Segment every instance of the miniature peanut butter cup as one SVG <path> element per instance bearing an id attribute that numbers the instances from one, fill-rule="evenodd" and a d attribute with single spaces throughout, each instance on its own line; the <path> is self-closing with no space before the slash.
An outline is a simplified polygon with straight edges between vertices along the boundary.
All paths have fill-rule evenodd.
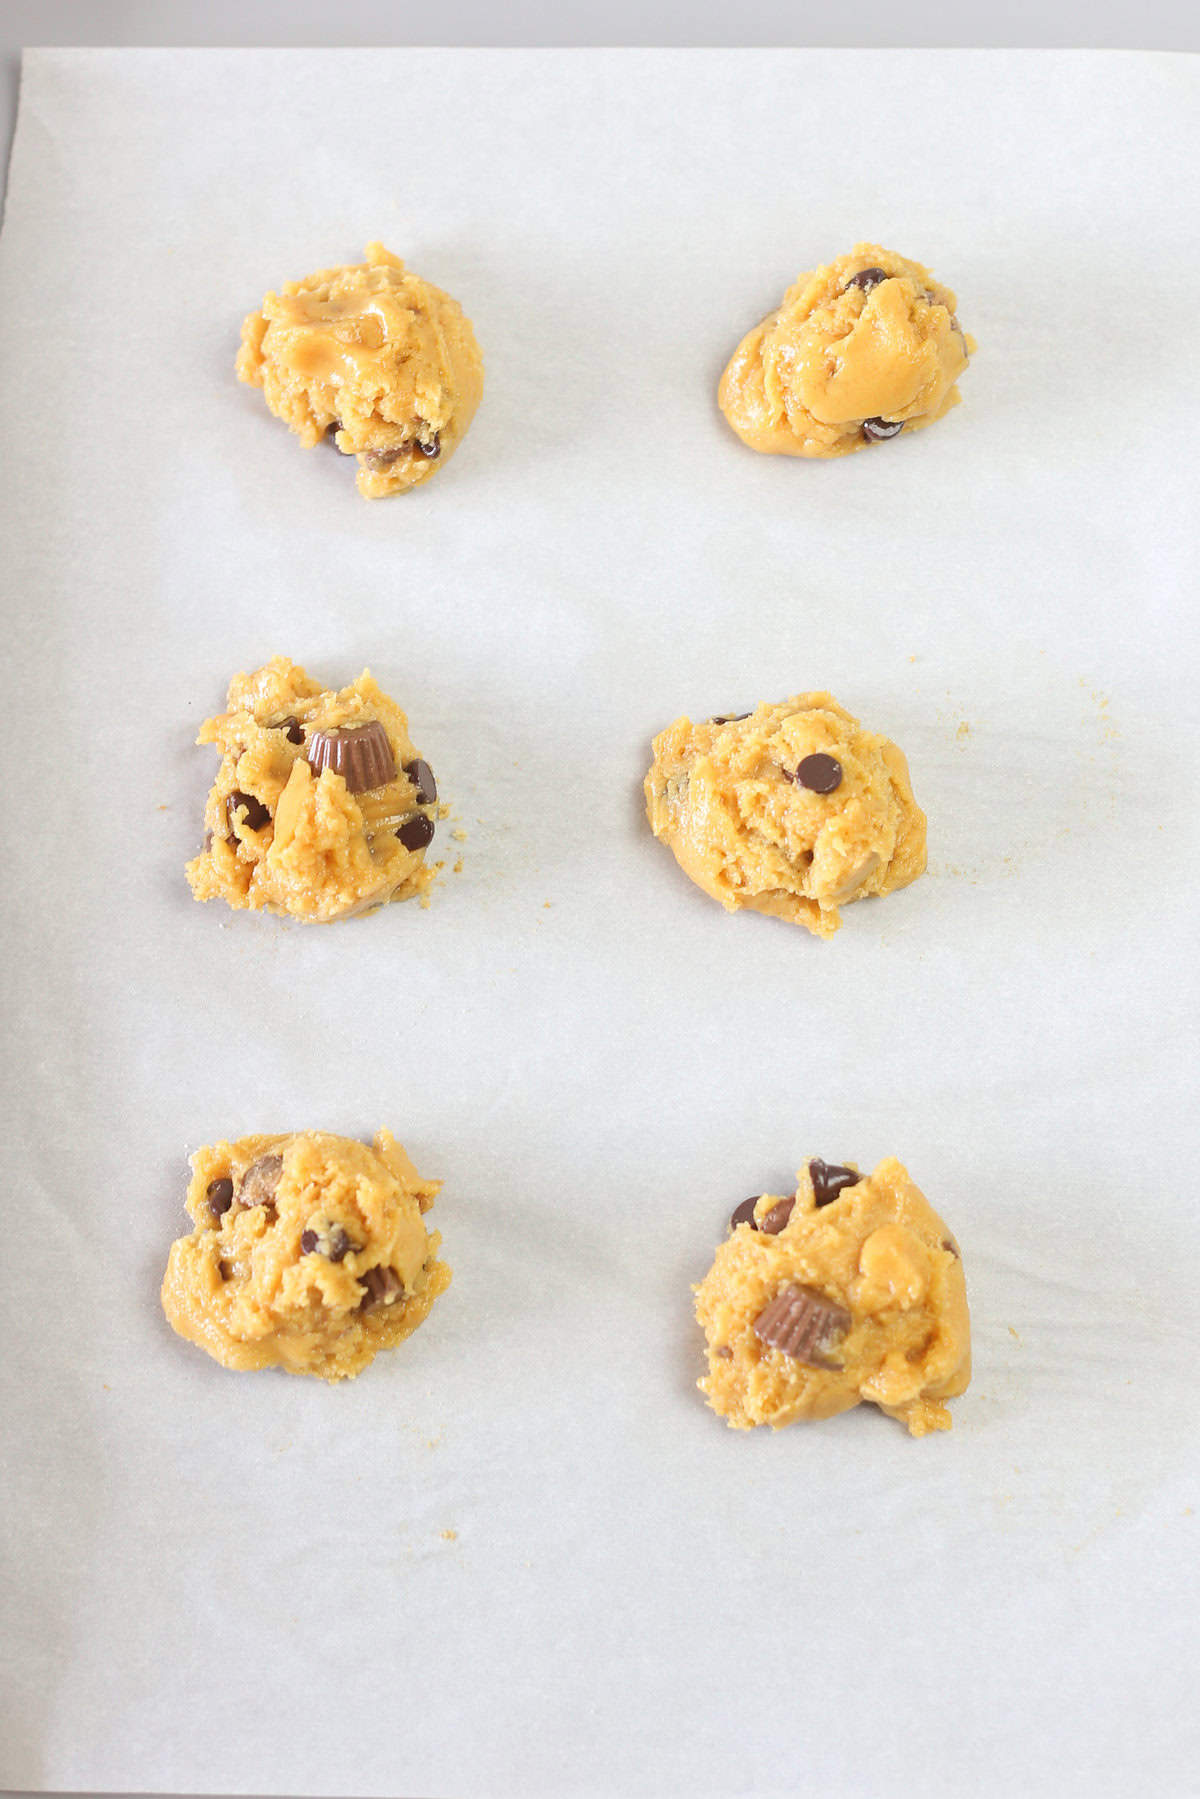
<path id="1" fill-rule="evenodd" d="M 782 1289 L 754 1319 L 752 1329 L 761 1342 L 807 1365 L 820 1368 L 838 1368 L 840 1364 L 828 1360 L 827 1352 L 838 1344 L 850 1329 L 852 1318 L 847 1310 L 815 1290 L 798 1284 L 790 1284 Z"/>
<path id="2" fill-rule="evenodd" d="M 384 785 L 394 779 L 396 771 L 395 759 L 384 727 L 376 720 L 365 724 L 341 726 L 313 732 L 305 758 L 317 775 L 327 769 L 342 776 L 352 793 Z"/>

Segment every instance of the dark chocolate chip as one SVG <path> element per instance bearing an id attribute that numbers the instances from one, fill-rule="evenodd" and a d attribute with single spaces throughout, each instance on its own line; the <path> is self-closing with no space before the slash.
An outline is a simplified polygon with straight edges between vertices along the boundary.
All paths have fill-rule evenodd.
<path id="1" fill-rule="evenodd" d="M 230 1279 L 233 1271 L 232 1264 L 224 1259 L 220 1259 L 218 1265 L 219 1274 L 223 1282 Z"/>
<path id="2" fill-rule="evenodd" d="M 300 1246 L 302 1254 L 310 1254 L 316 1249 L 319 1240 L 316 1232 L 307 1228 L 301 1235 Z"/>
<path id="3" fill-rule="evenodd" d="M 424 441 L 418 438 L 412 445 L 413 452 L 425 459 L 430 460 L 437 459 L 441 452 L 440 434 L 436 431 Z"/>
<path id="4" fill-rule="evenodd" d="M 434 823 L 426 814 L 416 813 L 399 827 L 396 834 L 403 847 L 413 853 L 426 848 L 433 838 L 435 833 Z"/>
<path id="5" fill-rule="evenodd" d="M 234 790 L 228 797 L 226 804 L 227 816 L 231 827 L 236 831 L 239 821 L 236 814 L 243 810 L 245 815 L 242 823 L 247 830 L 258 831 L 271 821 L 271 811 L 255 797 L 239 790 Z"/>
<path id="6" fill-rule="evenodd" d="M 418 758 L 403 765 L 403 772 L 415 786 L 417 803 L 423 805 L 435 803 L 437 797 L 437 786 L 433 772 L 428 763 L 422 759 Z"/>
<path id="7" fill-rule="evenodd" d="M 760 1195 L 755 1195 L 741 1202 L 734 1211 L 730 1220 L 730 1230 L 735 1229 L 740 1225 L 747 1222 L 753 1230 L 758 1228 L 754 1216 L 754 1208 Z"/>
<path id="8" fill-rule="evenodd" d="M 888 440 L 899 434 L 904 429 L 904 421 L 891 421 L 881 417 L 864 420 L 862 431 L 864 438 L 871 442 Z"/>
<path id="9" fill-rule="evenodd" d="M 283 1160 L 280 1154 L 261 1156 L 247 1168 L 241 1177 L 237 1192 L 238 1203 L 243 1207 L 252 1208 L 256 1206 L 274 1207 L 275 1192 L 282 1172 Z"/>
<path id="10" fill-rule="evenodd" d="M 389 467 L 405 454 L 409 446 L 404 443 L 392 448 L 381 450 L 368 450 L 363 453 L 366 467 L 374 473 Z"/>
<path id="11" fill-rule="evenodd" d="M 233 1200 L 234 1189 L 232 1179 L 223 1176 L 209 1183 L 206 1190 L 206 1199 L 214 1219 L 219 1221 L 229 1209 Z"/>
<path id="12" fill-rule="evenodd" d="M 789 1220 L 795 1205 L 795 1196 L 779 1200 L 758 1223 L 758 1229 L 765 1234 L 773 1235 L 779 1233 Z"/>
<path id="13" fill-rule="evenodd" d="M 835 791 L 843 779 L 842 765 L 834 757 L 826 753 L 818 752 L 805 757 L 800 761 L 794 778 L 798 784 L 818 794 L 825 795 Z"/>
<path id="14" fill-rule="evenodd" d="M 715 725 L 723 725 L 734 722 L 740 722 L 752 715 L 749 713 L 738 715 L 721 715 L 713 717 L 709 722 Z"/>
<path id="15" fill-rule="evenodd" d="M 268 729 L 285 731 L 288 741 L 296 745 L 301 745 L 305 742 L 303 730 L 298 719 L 295 715 L 289 715 L 284 718 L 269 725 Z"/>
<path id="16" fill-rule="evenodd" d="M 385 729 L 379 721 L 373 720 L 363 724 L 340 726 L 313 732 L 305 757 L 317 775 L 327 768 L 342 776 L 350 792 L 357 792 L 384 785 L 395 778 L 394 755 Z"/>
<path id="17" fill-rule="evenodd" d="M 366 1292 L 359 1306 L 359 1311 L 370 1311 L 393 1302 L 404 1293 L 403 1280 L 389 1267 L 377 1266 L 366 1271 L 359 1279 Z"/>
<path id="18" fill-rule="evenodd" d="M 328 1259 L 333 1262 L 340 1262 L 353 1247 L 350 1239 L 340 1225 L 333 1227 L 330 1233 L 330 1245 L 328 1253 Z"/>
<path id="19" fill-rule="evenodd" d="M 859 287 L 865 294 L 871 292 L 875 287 L 889 278 L 884 269 L 874 266 L 858 272 L 846 281 L 846 289 L 853 287 Z"/>
<path id="20" fill-rule="evenodd" d="M 732 1359 L 733 1353 L 732 1348 L 727 1345 L 721 1345 L 716 1348 L 714 1352 L 716 1356 L 722 1359 Z"/>
<path id="21" fill-rule="evenodd" d="M 754 1319 L 751 1329 L 765 1345 L 780 1350 L 794 1360 L 819 1368 L 836 1368 L 841 1365 L 829 1360 L 826 1353 L 844 1337 L 853 1322 L 849 1311 L 814 1289 L 791 1283 L 782 1289 Z"/>
<path id="22" fill-rule="evenodd" d="M 957 1258 L 960 1258 L 960 1250 L 955 1240 L 951 1237 L 947 1237 L 942 1240 L 942 1247 Z"/>
<path id="23" fill-rule="evenodd" d="M 859 1183 L 864 1178 L 862 1174 L 842 1165 L 829 1165 L 819 1158 L 810 1161 L 808 1169 L 813 1189 L 815 1206 L 822 1207 L 834 1201 L 842 1191 Z"/>

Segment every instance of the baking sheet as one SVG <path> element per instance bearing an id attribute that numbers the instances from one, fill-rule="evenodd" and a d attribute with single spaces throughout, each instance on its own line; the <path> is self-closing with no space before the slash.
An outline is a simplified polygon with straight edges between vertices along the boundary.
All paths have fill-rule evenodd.
<path id="1" fill-rule="evenodd" d="M 1195 1765 L 1196 931 L 1197 63 L 1184 57 L 1071 53 L 30 52 L 0 260 L 6 615 L 4 1256 L 3 1783 L 21 1787 L 361 1795 L 1044 1794 L 1190 1790 Z M 964 1244 L 977 1368 L 949 1435 L 914 1443 L 873 1409 L 784 1434 L 732 1434 L 702 1406 L 690 1298 L 732 1205 L 818 1155 L 868 1164 L 898 1153 Z M 169 1333 L 156 1292 L 196 1145 L 254 1130 L 386 1126 L 446 1185 L 436 1210 L 455 1284 L 414 1340 L 344 1388 L 225 1372 Z M 193 904 L 183 878 L 215 760 L 191 741 L 234 673 L 281 651 L 336 684 L 368 665 L 399 699 L 453 809 L 435 901 L 323 931 Z M 666 723 L 823 685 L 905 748 L 930 825 L 930 874 L 904 893 L 851 908 L 830 945 L 764 917 L 727 917 L 687 883 L 640 816 L 649 737 Z M 488 388 L 470 438 L 444 476 L 395 503 L 364 504 L 336 457 L 303 452 L 231 373 L 241 315 L 279 281 L 360 252 L 375 235 L 463 301 L 485 350 Z M 953 286 L 979 346 L 956 413 L 931 433 L 832 465 L 754 457 L 722 426 L 712 396 L 727 353 L 797 274 L 863 236 L 919 257 Z"/>

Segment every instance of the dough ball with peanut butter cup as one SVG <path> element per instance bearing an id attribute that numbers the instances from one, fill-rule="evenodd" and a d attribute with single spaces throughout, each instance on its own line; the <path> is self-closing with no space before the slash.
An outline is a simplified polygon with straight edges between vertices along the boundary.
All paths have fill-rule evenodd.
<path id="1" fill-rule="evenodd" d="M 696 1314 L 707 1342 L 708 1372 L 698 1383 L 713 1408 L 735 1429 L 824 1419 L 868 1401 L 902 1422 L 915 1437 L 951 1427 L 946 1401 L 967 1389 L 971 1371 L 969 1318 L 960 1251 L 945 1225 L 897 1159 L 884 1160 L 871 1174 L 813 1157 L 800 1172 L 793 1195 L 762 1194 L 737 1206 L 708 1274 L 695 1290 Z"/>
<path id="2" fill-rule="evenodd" d="M 274 1366 L 335 1381 L 359 1374 L 381 1349 L 392 1347 L 416 1330 L 450 1282 L 450 1270 L 436 1258 L 441 1238 L 423 1223 L 441 1184 L 421 1178 L 401 1145 L 385 1130 L 370 1145 L 319 1131 L 251 1137 L 201 1148 L 192 1159 L 193 1173 L 186 1200 L 194 1230 L 172 1246 L 161 1292 L 162 1306 L 173 1329 L 229 1369 L 248 1370 Z"/>
<path id="3" fill-rule="evenodd" d="M 435 834 L 437 787 L 433 772 L 410 740 L 406 715 L 366 671 L 346 689 L 328 690 L 287 658 L 276 657 L 252 674 L 236 676 L 229 689 L 226 711 L 204 722 L 197 742 L 216 745 L 223 758 L 206 806 L 204 848 L 186 869 L 196 899 L 221 899 L 235 908 L 263 909 L 308 922 L 323 922 L 359 915 L 426 892 L 435 875 L 424 859 Z"/>
<path id="4" fill-rule="evenodd" d="M 369 499 L 399 493 L 429 479 L 445 467 L 466 434 L 482 394 L 483 363 L 473 329 L 456 300 L 411 272 L 378 242 L 367 245 L 364 263 L 326 268 L 266 295 L 260 309 L 246 318 L 236 367 L 239 379 L 262 390 L 268 407 L 310 448 L 329 436 L 343 455 L 356 457 L 358 491 Z"/>
<path id="5" fill-rule="evenodd" d="M 960 399 L 957 382 L 976 346 L 959 325 L 955 295 L 920 265 L 874 244 L 860 243 L 847 255 L 800 276 L 777 308 L 743 338 L 721 378 L 718 403 L 732 429 L 752 448 L 764 452 L 811 458 L 835 458 L 906 435 L 940 420 Z"/>
<path id="6" fill-rule="evenodd" d="M 925 817 L 914 800 L 905 757 L 893 742 L 870 731 L 827 693 L 811 693 L 760 706 L 746 715 L 721 715 L 696 724 L 684 716 L 653 740 L 653 763 L 645 782 L 647 813 L 653 833 L 670 848 L 684 873 L 729 911 L 745 908 L 775 915 L 827 938 L 840 926 L 840 906 L 864 897 L 888 893 L 915 880 L 925 868 Z"/>

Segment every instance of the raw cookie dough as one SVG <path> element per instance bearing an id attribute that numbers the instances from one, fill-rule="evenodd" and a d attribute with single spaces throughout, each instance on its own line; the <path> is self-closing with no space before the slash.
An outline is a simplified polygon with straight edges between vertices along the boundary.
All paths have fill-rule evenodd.
<path id="1" fill-rule="evenodd" d="M 205 850 L 187 865 L 187 875 L 196 899 L 221 898 L 235 908 L 265 909 L 307 921 L 325 921 L 354 915 L 422 893 L 435 877 L 423 860 L 434 835 L 437 791 L 432 771 L 410 742 L 406 716 L 366 672 L 341 691 L 325 690 L 298 665 L 277 656 L 252 674 L 238 674 L 228 687 L 227 712 L 204 721 L 197 742 L 217 744 L 223 758 L 205 808 Z"/>
<path id="2" fill-rule="evenodd" d="M 441 1237 L 427 1232 L 423 1220 L 441 1184 L 421 1179 L 402 1147 L 387 1130 L 378 1132 L 372 1145 L 320 1132 L 252 1136 L 197 1151 L 186 1201 L 195 1229 L 172 1245 L 161 1293 L 163 1309 L 173 1329 L 230 1369 L 245 1370 L 272 1366 L 333 1381 L 356 1375 L 383 1349 L 399 1343 L 420 1325 L 450 1281 L 450 1269 L 435 1258 Z"/>
<path id="3" fill-rule="evenodd" d="M 838 906 L 868 895 L 883 894 L 914 881 L 925 869 L 926 822 L 913 797 L 905 756 L 892 742 L 867 730 L 827 693 L 809 693 L 775 704 L 764 703 L 743 718 L 718 717 L 696 725 L 682 717 L 653 740 L 654 761 L 645 782 L 648 819 L 656 836 L 669 846 L 686 875 L 730 911 L 746 907 L 795 922 L 826 938 L 840 926 Z"/>
<path id="4" fill-rule="evenodd" d="M 363 264 L 327 268 L 265 296 L 261 310 L 246 317 L 236 367 L 240 380 L 262 388 L 268 407 L 311 448 L 331 432 L 341 453 L 357 456 L 359 492 L 372 499 L 408 489 L 443 468 L 466 433 L 482 394 L 483 364 L 472 326 L 455 300 L 412 273 L 378 242 L 371 242 Z"/>
<path id="5" fill-rule="evenodd" d="M 952 1427 L 945 1401 L 965 1391 L 971 1374 L 969 1317 L 959 1246 L 897 1159 L 889 1157 L 869 1175 L 814 1159 L 799 1175 L 795 1196 L 760 1195 L 738 1207 L 711 1269 L 695 1292 L 696 1314 L 707 1340 L 709 1374 L 698 1383 L 713 1408 L 735 1428 L 827 1418 L 867 1400 L 904 1423 L 914 1437 Z"/>
<path id="6" fill-rule="evenodd" d="M 961 399 L 956 384 L 976 344 L 963 333 L 955 314 L 956 297 L 921 266 L 875 244 L 859 244 L 847 255 L 804 275 L 788 290 L 782 303 L 742 340 L 722 376 L 717 399 L 730 425 L 749 446 L 763 452 L 822 458 L 840 456 L 935 422 Z"/>

